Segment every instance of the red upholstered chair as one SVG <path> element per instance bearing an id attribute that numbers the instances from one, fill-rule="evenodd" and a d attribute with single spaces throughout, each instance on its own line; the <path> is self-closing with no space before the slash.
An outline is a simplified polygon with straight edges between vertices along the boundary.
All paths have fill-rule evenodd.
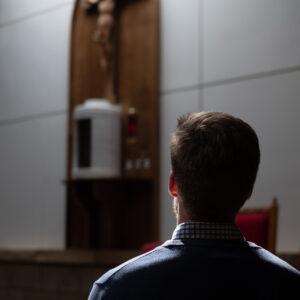
<path id="1" fill-rule="evenodd" d="M 241 209 L 236 218 L 236 222 L 246 239 L 255 243 L 274 253 L 275 253 L 276 249 L 277 224 L 278 210 L 277 201 L 274 197 L 271 206 L 267 207 L 251 208 L 247 208 Z"/>
<path id="2" fill-rule="evenodd" d="M 141 246 L 140 251 L 143 253 L 145 253 L 152 250 L 157 247 L 161 245 L 163 243 L 161 242 L 155 241 L 157 242 L 150 242 L 146 243 Z"/>

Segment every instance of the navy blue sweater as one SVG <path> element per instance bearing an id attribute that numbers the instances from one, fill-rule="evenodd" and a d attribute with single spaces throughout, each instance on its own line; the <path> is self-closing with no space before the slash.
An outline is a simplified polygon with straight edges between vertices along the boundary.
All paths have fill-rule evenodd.
<path id="1" fill-rule="evenodd" d="M 137 299 L 141 300 L 160 299 L 281 299 L 300 299 L 300 273 L 285 262 L 255 244 L 240 240 L 233 241 L 211 240 L 170 240 L 154 250 L 130 260 L 106 273 L 95 282 L 88 300 Z"/>

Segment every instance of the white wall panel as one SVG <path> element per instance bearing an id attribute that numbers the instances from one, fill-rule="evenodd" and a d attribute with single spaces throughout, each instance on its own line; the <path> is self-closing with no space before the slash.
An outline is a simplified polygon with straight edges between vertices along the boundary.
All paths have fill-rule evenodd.
<path id="1" fill-rule="evenodd" d="M 62 183 L 65 175 L 66 119 L 64 114 L 47 118 L 0 126 L 0 153 L 1 161 L 0 184 L 1 198 L 0 221 L 0 248 L 63 248 L 65 235 L 65 189 Z"/>
<path id="2" fill-rule="evenodd" d="M 11 22 L 15 22 L 23 18 L 29 17 L 33 15 L 33 14 L 37 14 L 49 9 L 57 7 L 57 6 L 67 4 L 72 2 L 75 0 L 0 0 L 0 26 L 4 25 Z"/>
<path id="3" fill-rule="evenodd" d="M 200 25 L 201 21 L 200 17 L 202 5 L 202 0 L 188 0 L 184 1 L 180 0 L 163 0 L 160 2 L 161 6 L 161 86 L 162 91 L 170 90 L 182 87 L 191 86 L 198 84 L 200 79 L 200 32 L 201 30 Z"/>
<path id="4" fill-rule="evenodd" d="M 1 107 L 0 112 L 0 121 L 10 119 L 18 118 L 30 115 L 66 109 L 68 85 L 69 35 L 72 5 L 71 4 L 56 10 L 9 26 L 0 28 L 0 103 Z"/>
<path id="5" fill-rule="evenodd" d="M 247 205 L 251 206 L 258 205 L 269 205 L 274 195 L 278 197 L 279 203 L 279 233 L 278 248 L 282 251 L 300 251 L 300 239 L 299 235 L 300 221 L 299 217 L 300 205 L 299 199 L 300 195 L 300 162 L 299 158 L 300 148 L 299 122 L 300 108 L 300 72 L 292 73 L 231 84 L 205 89 L 204 94 L 204 110 L 224 111 L 240 117 L 250 123 L 256 130 L 260 140 L 262 159 L 254 193 Z"/>
<path id="6" fill-rule="evenodd" d="M 282 69 L 300 65 L 300 1 L 296 0 L 225 0 L 205 0 L 203 9 L 204 27 L 203 39 L 204 55 L 204 77 L 206 82 L 241 76 L 278 69 Z"/>
<path id="7" fill-rule="evenodd" d="M 177 123 L 177 118 L 181 115 L 190 112 L 199 111 L 201 108 L 201 103 L 199 91 L 195 89 L 189 91 L 173 93 L 162 96 L 161 101 L 161 114 L 160 121 L 161 125 L 160 134 L 161 132 L 160 141 L 160 155 L 161 159 L 160 186 L 160 199 L 161 203 L 160 208 L 160 217 L 161 233 L 160 231 L 161 240 L 169 239 L 176 223 L 172 207 L 172 199 L 168 194 L 168 178 L 170 170 L 170 149 L 169 149 L 171 133 L 175 130 Z"/>

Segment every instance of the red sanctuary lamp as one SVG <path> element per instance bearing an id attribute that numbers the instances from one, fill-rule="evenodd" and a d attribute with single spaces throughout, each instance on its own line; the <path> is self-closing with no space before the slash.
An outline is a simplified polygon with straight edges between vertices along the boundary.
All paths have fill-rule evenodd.
<path id="1" fill-rule="evenodd" d="M 126 156 L 124 170 L 125 170 L 125 174 L 131 177 L 140 176 L 145 176 L 151 168 L 151 163 L 150 159 L 139 138 L 140 131 L 139 124 L 139 117 L 135 108 L 129 107 L 127 115 L 127 126 L 126 149 Z"/>
<path id="2" fill-rule="evenodd" d="M 137 139 L 138 127 L 138 118 L 135 107 L 134 109 L 132 106 L 128 111 L 127 129 L 127 134 L 128 138 L 133 138 Z"/>

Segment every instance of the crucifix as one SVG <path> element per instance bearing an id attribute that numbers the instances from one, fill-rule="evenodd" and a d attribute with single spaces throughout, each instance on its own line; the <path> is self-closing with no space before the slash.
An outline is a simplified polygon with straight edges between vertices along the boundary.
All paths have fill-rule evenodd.
<path id="1" fill-rule="evenodd" d="M 104 97 L 108 99 L 114 103 L 117 102 L 116 96 L 115 79 L 115 67 L 116 63 L 115 58 L 115 53 L 116 49 L 115 44 L 115 34 L 116 21 L 115 14 L 116 0 L 83 0 L 83 5 L 86 10 L 90 10 L 96 7 L 98 11 L 99 15 L 97 21 L 97 25 L 94 34 L 94 41 L 99 44 L 99 60 L 98 62 L 102 70 L 106 75 L 106 81 L 104 93 Z"/>

